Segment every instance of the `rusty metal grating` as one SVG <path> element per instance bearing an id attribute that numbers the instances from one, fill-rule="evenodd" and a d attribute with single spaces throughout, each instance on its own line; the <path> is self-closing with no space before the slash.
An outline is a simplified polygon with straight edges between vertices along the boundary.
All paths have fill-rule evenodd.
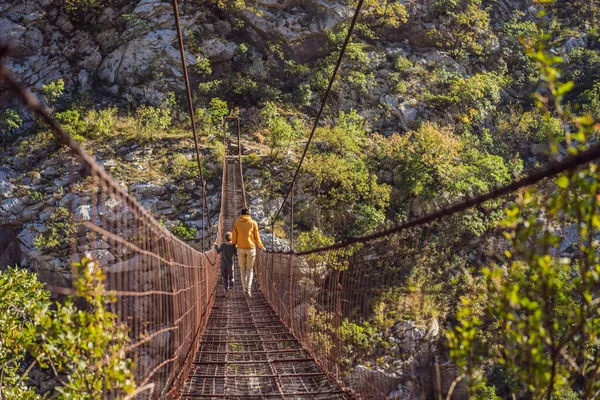
<path id="1" fill-rule="evenodd" d="M 239 285 L 234 288 L 233 296 L 225 299 L 223 287 L 219 287 L 217 298 L 206 329 L 201 339 L 193 365 L 183 390 L 182 399 L 213 398 L 343 399 L 350 398 L 338 385 L 328 378 L 277 317 L 261 293 L 257 289 L 251 298 L 245 298 Z M 239 282 L 239 273 L 236 268 L 236 282 Z"/>

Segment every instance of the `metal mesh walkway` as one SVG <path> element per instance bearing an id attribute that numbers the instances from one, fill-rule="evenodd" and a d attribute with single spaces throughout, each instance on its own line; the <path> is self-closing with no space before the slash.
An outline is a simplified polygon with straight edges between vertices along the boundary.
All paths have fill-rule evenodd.
<path id="1" fill-rule="evenodd" d="M 236 268 L 236 284 L 233 295 L 229 298 L 224 298 L 224 289 L 221 287 L 206 329 L 202 338 L 191 370 L 183 390 L 183 399 L 206 398 L 233 398 L 338 399 L 350 397 L 327 377 L 283 325 L 262 294 L 258 291 L 250 298 L 245 297 L 239 284 L 239 270 Z"/>
<path id="2" fill-rule="evenodd" d="M 206 328 L 201 339 L 191 370 L 183 389 L 182 399 L 209 398 L 232 398 L 338 399 L 348 398 L 347 394 L 327 377 L 284 325 L 254 283 L 252 297 L 245 297 L 242 292 L 239 269 L 234 264 L 235 280 L 233 296 L 224 298 L 225 291 L 221 284 L 218 289 L 218 294 Z M 231 231 L 244 201 L 242 189 L 243 185 L 239 158 L 229 156 L 226 161 L 224 178 L 223 231 Z"/>

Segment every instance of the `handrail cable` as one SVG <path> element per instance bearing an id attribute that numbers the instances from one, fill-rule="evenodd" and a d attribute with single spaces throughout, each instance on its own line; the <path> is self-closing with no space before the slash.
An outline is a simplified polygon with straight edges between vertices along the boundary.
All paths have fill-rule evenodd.
<path id="1" fill-rule="evenodd" d="M 430 223 L 434 221 L 466 210 L 474 206 L 479 205 L 486 201 L 495 199 L 525 187 L 530 186 L 542 180 L 591 162 L 600 158 L 600 142 L 587 150 L 573 156 L 568 157 L 562 161 L 548 163 L 545 167 L 535 170 L 526 176 L 517 180 L 510 184 L 493 189 L 487 192 L 474 197 L 465 196 L 462 201 L 457 202 L 449 206 L 410 221 L 397 224 L 387 229 L 367 235 L 354 237 L 345 240 L 332 245 L 320 247 L 300 252 L 280 251 L 275 253 L 292 253 L 296 255 L 306 255 L 338 249 L 357 243 L 366 243 L 405 230 Z"/>
<path id="2" fill-rule="evenodd" d="M 329 97 L 333 84 L 337 76 L 341 63 L 355 26 L 364 0 L 359 0 L 352 20 L 342 47 L 332 75 L 329 81 L 329 83 L 313 125 L 307 142 L 304 148 L 303 153 L 288 189 L 276 214 L 272 220 L 271 225 L 276 221 L 284 206 L 290 193 L 293 189 L 300 170 L 315 132 L 317 126 L 319 122 L 325 106 Z"/>
<path id="3" fill-rule="evenodd" d="M 172 0 L 172 4 L 176 23 L 179 46 L 186 89 L 189 115 L 191 124 L 195 149 L 196 159 L 200 176 L 202 188 L 202 192 L 203 214 L 206 210 L 206 217 L 208 218 L 209 238 L 209 245 L 212 246 L 212 223 L 207 203 L 206 192 L 206 184 L 203 173 L 200 156 L 198 143 L 197 139 L 196 124 L 194 112 L 193 102 L 187 66 L 185 58 L 185 52 L 179 14 L 179 10 L 177 0 Z M 204 215 L 203 215 L 202 222 L 202 249 L 205 250 L 204 239 Z"/>

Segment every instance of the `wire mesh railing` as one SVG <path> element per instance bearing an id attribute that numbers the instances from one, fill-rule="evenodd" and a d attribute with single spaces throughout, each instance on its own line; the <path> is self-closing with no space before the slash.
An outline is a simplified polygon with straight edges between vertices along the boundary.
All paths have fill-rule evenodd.
<path id="1" fill-rule="evenodd" d="M 502 235 L 506 230 L 499 224 L 505 205 L 520 201 L 523 188 L 534 185 L 544 192 L 552 192 L 555 187 L 549 178 L 561 173 L 576 171 L 581 166 L 600 159 L 600 146 L 596 144 L 587 150 L 548 165 L 512 183 L 475 197 L 471 197 L 418 218 L 363 237 L 354 237 L 329 246 L 303 251 L 272 251 L 259 253 L 257 264 L 257 274 L 261 289 L 282 321 L 330 376 L 362 398 L 466 398 L 468 393 L 455 364 L 451 362 L 447 351 L 437 351 L 447 345 L 439 323 L 459 309 L 461 296 L 482 289 L 474 286 L 471 276 L 482 276 L 481 267 L 506 263 L 505 250 L 509 250 L 510 242 Z M 543 243 L 531 251 L 557 255 L 562 243 L 556 240 L 551 244 Z M 580 219 L 577 223 L 585 232 L 589 222 Z M 528 225 L 524 221 L 515 234 Z M 295 227 L 290 217 L 290 231 Z"/>
<path id="2" fill-rule="evenodd" d="M 440 333 L 427 307 L 435 304 L 437 308 L 443 303 L 439 297 L 444 293 L 453 293 L 460 297 L 460 289 L 447 274 L 453 269 L 454 252 L 474 239 L 473 234 L 460 238 L 451 238 L 441 222 L 426 226 L 412 229 L 363 243 L 356 243 L 346 247 L 307 254 L 287 252 L 263 252 L 258 256 L 257 274 L 261 289 L 271 305 L 284 323 L 329 376 L 361 398 L 394 398 L 395 394 L 403 393 L 402 398 L 423 398 L 441 393 L 447 394 L 455 376 L 443 369 L 450 365 L 446 360 L 434 360 L 437 354 L 432 347 L 439 346 Z M 479 253 L 483 255 L 485 242 L 474 245 Z M 382 315 L 397 315 L 398 319 L 382 320 Z M 438 380 L 436 369 L 444 371 Z M 415 275 L 424 271 L 428 275 Z"/>
<path id="3" fill-rule="evenodd" d="M 215 298 L 219 257 L 214 250 L 200 252 L 181 241 L 159 223 L 129 194 L 74 140 L 58 124 L 43 107 L 40 101 L 15 79 L 11 71 L 0 62 L 0 80 L 10 88 L 34 114 L 49 125 L 62 143 L 69 148 L 74 158 L 65 160 L 65 179 L 62 186 L 68 194 L 61 199 L 60 206 L 67 215 L 60 216 L 69 227 L 69 235 L 52 257 L 58 260 L 58 268 L 64 268 L 87 255 L 95 259 L 106 276 L 106 289 L 116 300 L 111 306 L 121 322 L 128 325 L 131 342 L 126 350 L 128 357 L 134 360 L 135 369 L 134 374 L 138 389 L 137 398 L 171 398 L 178 397 L 181 386 L 192 363 L 199 336 L 205 327 Z M 74 293 L 69 287 L 51 287 L 55 292 L 65 294 Z M 0 46 L 0 56 L 6 56 L 10 49 L 7 43 Z M 219 220 L 217 243 L 221 242 L 222 214 Z M 223 186 L 221 201 L 226 202 L 226 194 Z M 111 397 L 122 395 L 111 393 Z M 226 171 L 223 167 L 224 182 Z"/>

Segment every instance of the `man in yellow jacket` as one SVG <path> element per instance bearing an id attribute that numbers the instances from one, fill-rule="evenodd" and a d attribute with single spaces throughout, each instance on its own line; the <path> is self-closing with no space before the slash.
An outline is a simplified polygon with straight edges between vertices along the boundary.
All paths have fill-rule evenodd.
<path id="1" fill-rule="evenodd" d="M 251 296 L 251 288 L 253 277 L 253 270 L 256 254 L 256 247 L 265 250 L 261 240 L 257 223 L 251 218 L 249 208 L 244 207 L 241 211 L 241 217 L 235 222 L 232 234 L 232 241 L 237 247 L 238 256 L 242 287 L 245 295 Z"/>

